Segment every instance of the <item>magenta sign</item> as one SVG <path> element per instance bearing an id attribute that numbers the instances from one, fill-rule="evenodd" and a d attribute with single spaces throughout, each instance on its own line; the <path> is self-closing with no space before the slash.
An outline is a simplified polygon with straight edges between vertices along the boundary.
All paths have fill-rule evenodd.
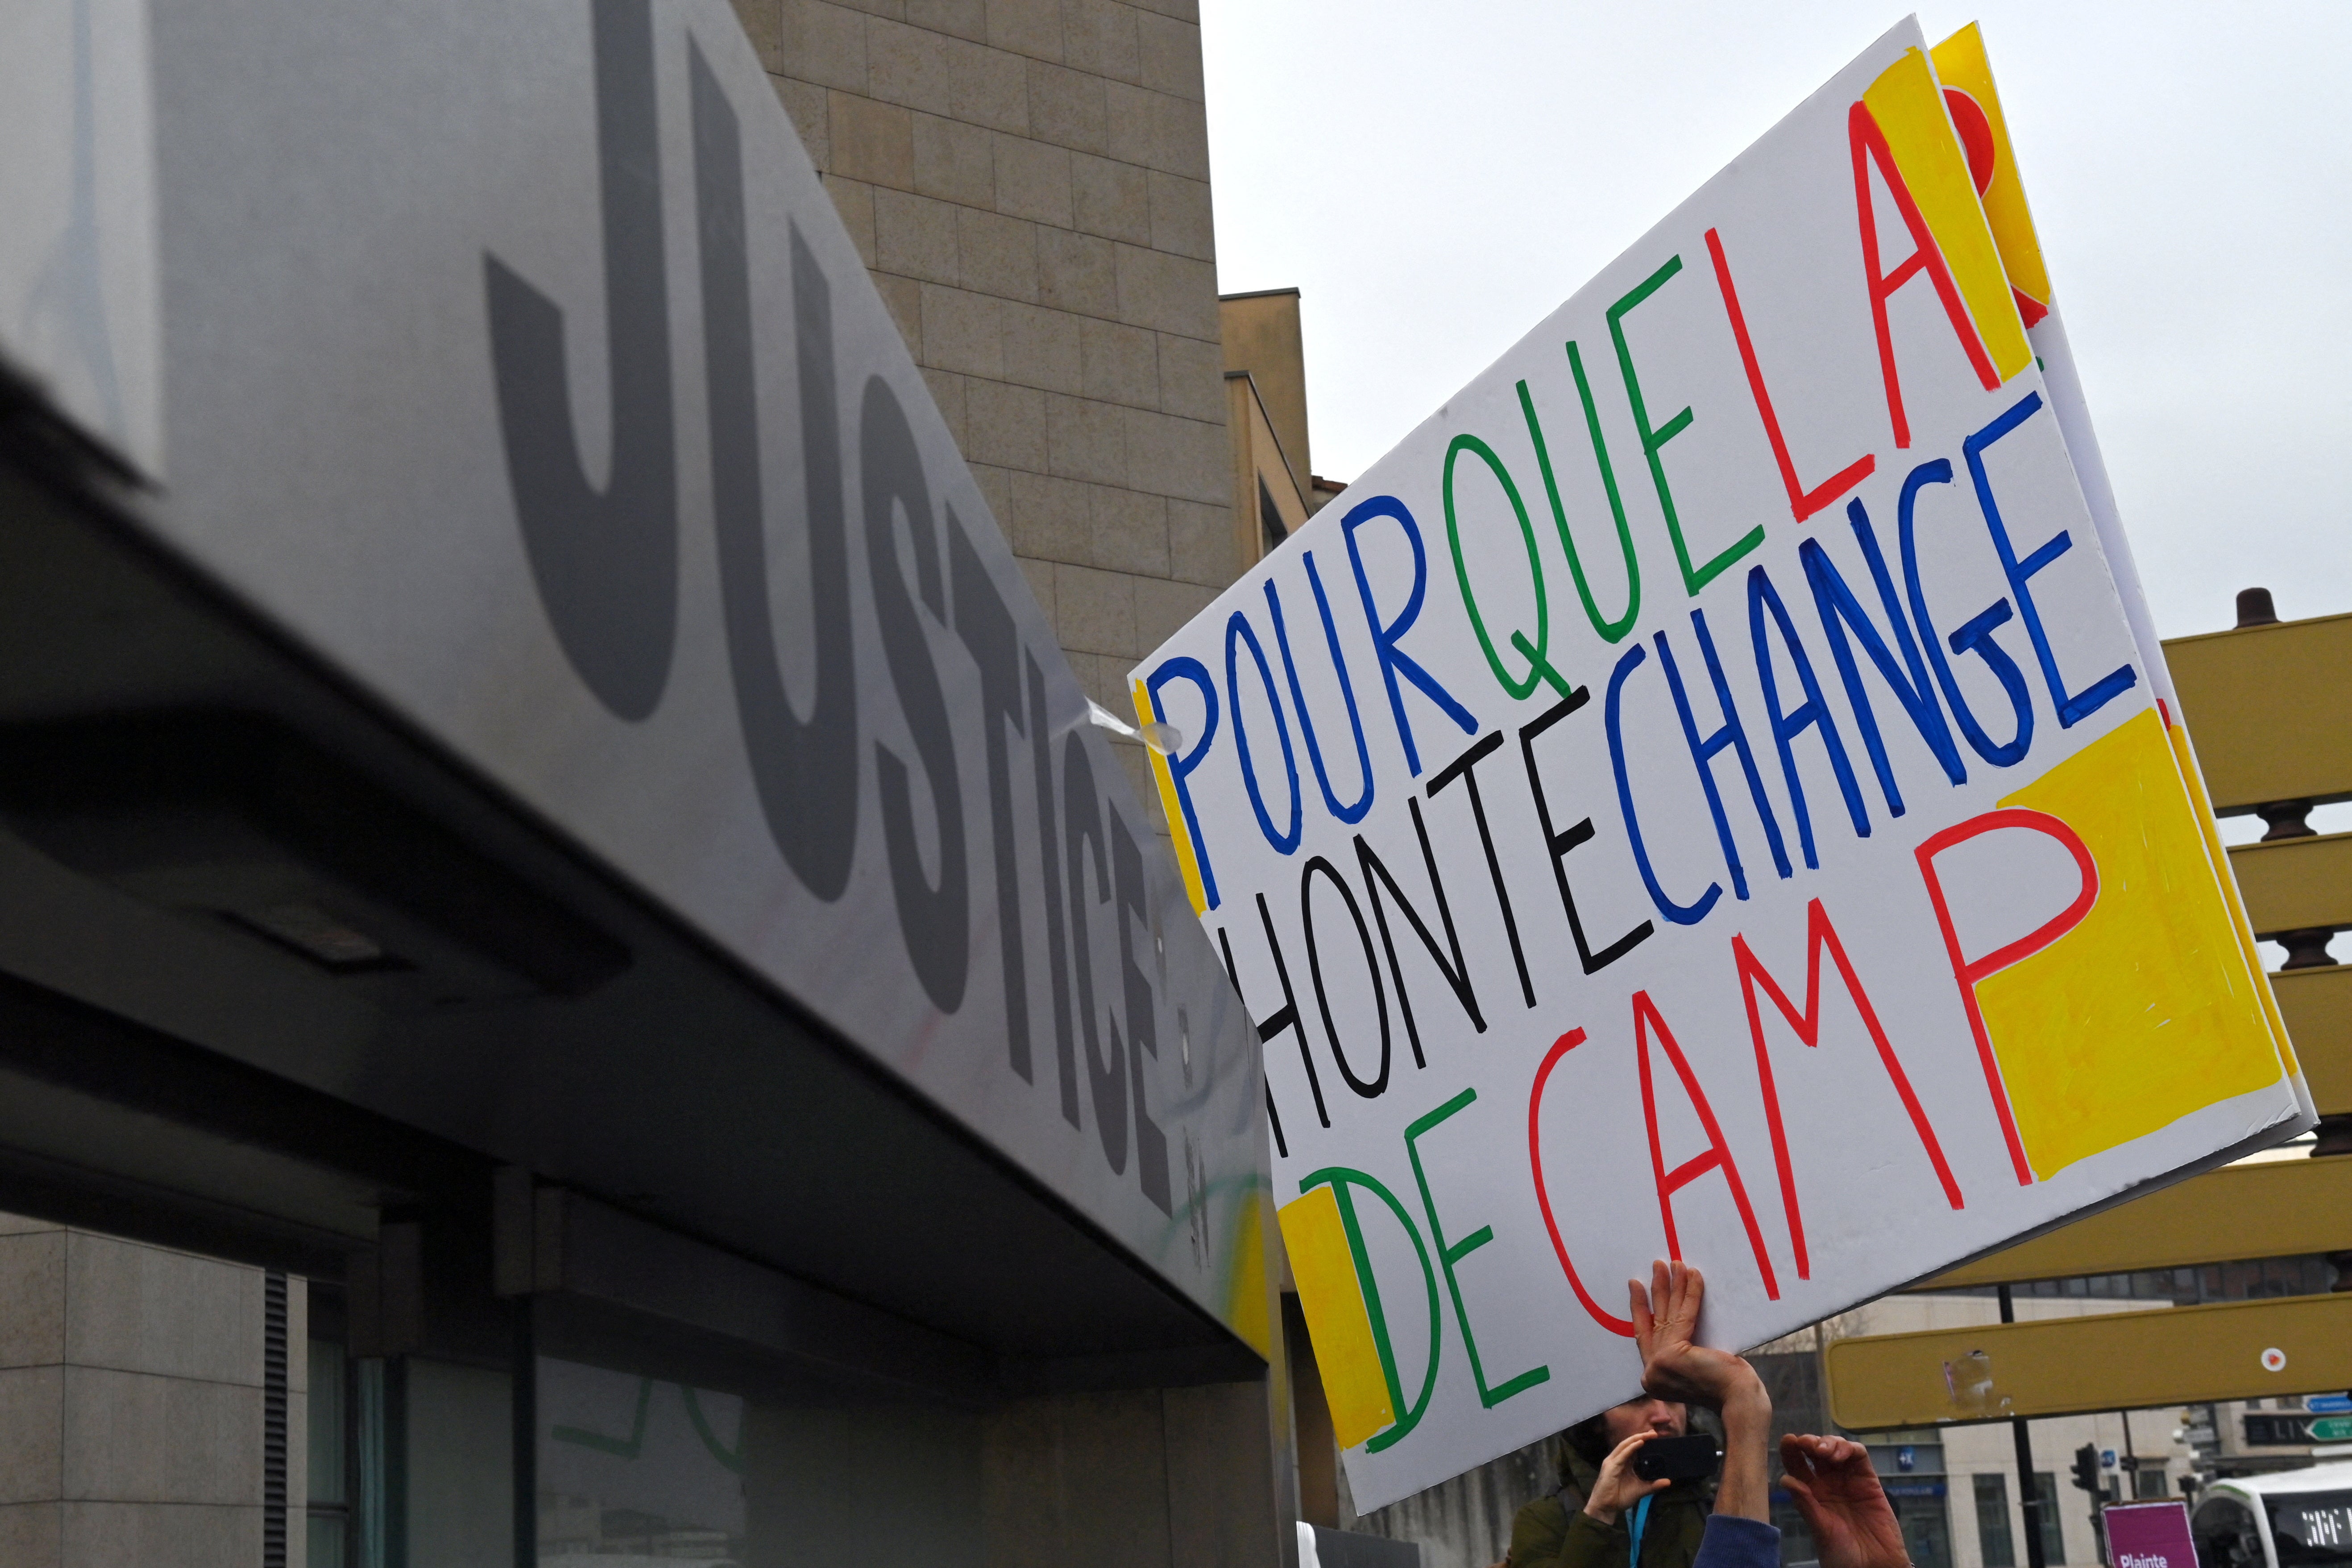
<path id="1" fill-rule="evenodd" d="M 2104 1510 L 2111 1568 L 2196 1568 L 2196 1558 L 2189 1525 L 2189 1514 L 2186 1501 L 2174 1500 L 2108 1506 Z"/>

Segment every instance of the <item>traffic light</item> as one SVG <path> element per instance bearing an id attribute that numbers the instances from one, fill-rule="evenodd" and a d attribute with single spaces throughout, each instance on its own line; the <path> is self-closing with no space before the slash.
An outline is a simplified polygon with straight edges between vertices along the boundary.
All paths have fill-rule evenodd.
<path id="1" fill-rule="evenodd" d="M 2105 1490 L 2099 1451 L 2095 1445 L 2085 1445 L 2075 1450 L 2072 1469 L 2072 1480 L 2074 1487 L 2095 1495 Z"/>

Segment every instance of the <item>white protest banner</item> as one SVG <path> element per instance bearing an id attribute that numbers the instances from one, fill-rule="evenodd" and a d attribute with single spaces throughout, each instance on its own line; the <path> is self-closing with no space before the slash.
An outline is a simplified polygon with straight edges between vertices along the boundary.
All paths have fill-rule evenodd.
<path id="1" fill-rule="evenodd" d="M 1360 1510 L 1404 1496 L 1629 1396 L 1638 1381 L 1622 1283 L 1655 1256 L 1706 1264 L 1714 1342 L 1753 1344 L 2068 1216 L 2309 1125 L 2309 1110 L 2200 815 L 2148 652 L 2136 637 L 1925 42 L 1909 21 L 1884 37 L 1538 326 L 1135 672 L 1139 710 L 1182 733 L 1158 776 L 1191 894 L 1259 1026 L 1284 1233 Z"/>

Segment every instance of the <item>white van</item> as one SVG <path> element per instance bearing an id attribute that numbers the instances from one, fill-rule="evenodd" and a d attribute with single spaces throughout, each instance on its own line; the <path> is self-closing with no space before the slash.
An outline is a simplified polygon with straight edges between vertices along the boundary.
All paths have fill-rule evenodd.
<path id="1" fill-rule="evenodd" d="M 2191 1518 L 2199 1568 L 2352 1568 L 2352 1461 L 2216 1481 L 2206 1487 Z"/>

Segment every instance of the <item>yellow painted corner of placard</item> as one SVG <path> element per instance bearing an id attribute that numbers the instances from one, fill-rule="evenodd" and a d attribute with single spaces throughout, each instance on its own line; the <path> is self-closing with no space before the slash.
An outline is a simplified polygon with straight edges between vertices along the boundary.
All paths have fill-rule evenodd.
<path id="1" fill-rule="evenodd" d="M 1967 79 L 1973 69 L 1982 69 L 1988 61 L 1979 24 L 1973 21 L 1964 25 L 1943 40 L 1930 47 L 1928 53 L 1938 79 L 1948 85 L 1970 86 Z"/>
<path id="2" fill-rule="evenodd" d="M 1330 1412 L 1338 1447 L 1350 1449 L 1395 1423 L 1396 1416 L 1334 1188 L 1324 1184 L 1281 1208 L 1277 1216 Z"/>
<path id="3" fill-rule="evenodd" d="M 2051 286 L 1979 25 L 1971 22 L 1930 50 L 1935 73 L 1944 85 L 1967 92 L 1986 114 L 1995 153 L 1993 175 L 1980 199 L 2009 279 L 2021 292 L 2042 306 L 2051 302 Z"/>
<path id="4" fill-rule="evenodd" d="M 1914 47 L 1885 69 L 1864 93 L 1863 101 L 1876 122 L 1915 204 L 1934 238 L 1999 379 L 2005 383 L 2031 364 L 2034 357 L 2011 290 L 1999 247 L 1977 194 L 1931 64 L 1924 51 Z"/>
<path id="5" fill-rule="evenodd" d="M 1167 757 L 1155 748 L 1147 746 L 1146 752 L 1189 901 L 1198 916 L 1205 913 L 1208 906 L 1203 879 Z M 1149 723 L 1163 721 L 1143 680 L 1132 681 L 1134 707 L 1139 721 Z"/>
<path id="6" fill-rule="evenodd" d="M 2253 931 L 2227 855 L 2190 737 L 2183 725 L 2172 723 L 2167 731 L 2183 782 L 2228 905 L 2244 964 L 2262 1005 L 2283 1072 L 2291 1077 L 2300 1076 L 2301 1069 L 2268 973 L 2264 971 Z"/>
<path id="7" fill-rule="evenodd" d="M 2098 868 L 2098 897 L 2079 925 L 2042 950 L 1978 982 L 1977 994 L 2029 1163 L 2039 1178 L 2168 1125 L 2185 1115 L 2278 1081 L 2279 1061 L 2260 997 L 2247 982 L 2233 925 L 2163 727 L 2153 708 L 2129 720 L 2000 802 L 2055 816 L 2079 836 Z"/>

